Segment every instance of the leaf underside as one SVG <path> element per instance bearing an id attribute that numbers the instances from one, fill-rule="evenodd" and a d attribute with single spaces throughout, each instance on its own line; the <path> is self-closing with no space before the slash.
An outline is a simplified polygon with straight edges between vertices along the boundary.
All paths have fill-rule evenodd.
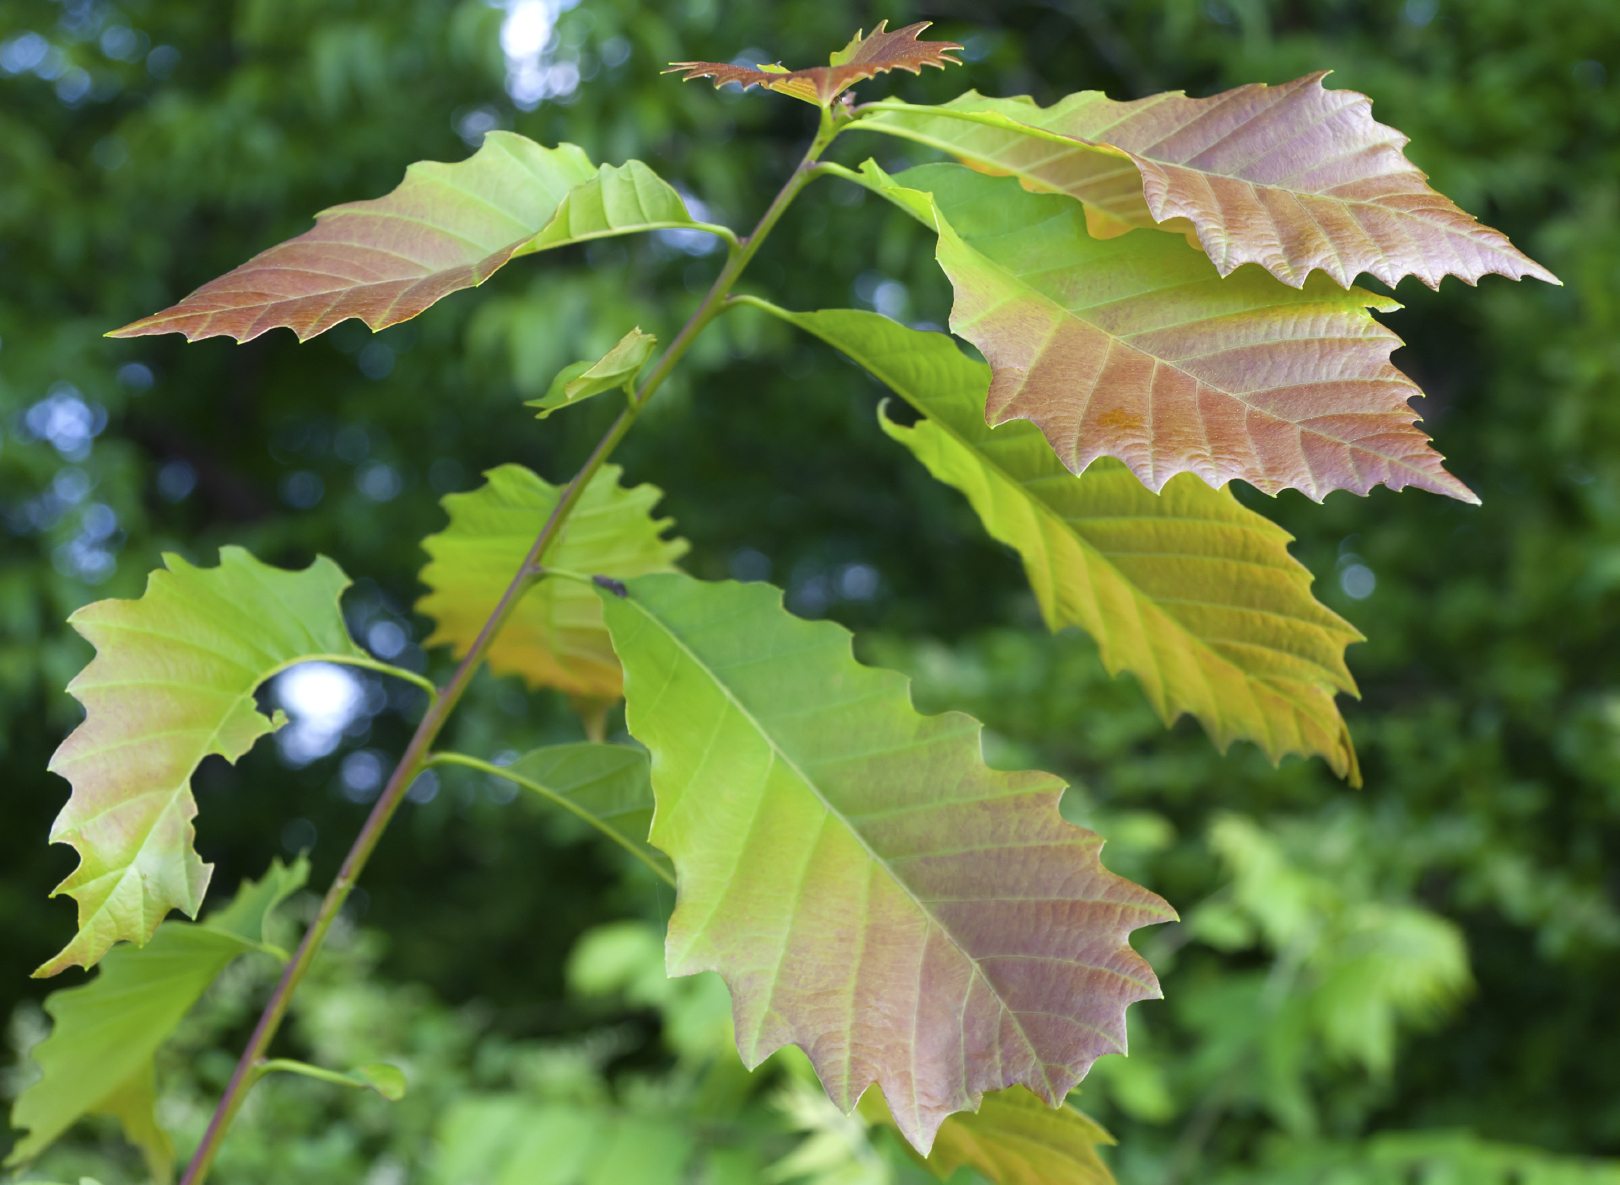
<path id="1" fill-rule="evenodd" d="M 523 561 L 536 534 L 557 503 L 560 490 L 519 465 L 505 465 L 485 473 L 486 484 L 474 491 L 449 495 L 442 501 L 450 520 L 446 529 L 422 541 L 430 558 L 419 579 L 429 588 L 416 609 L 436 623 L 427 645 L 450 645 L 458 658 L 465 655 Z M 623 680 L 603 623 L 599 600 L 588 586 L 555 577 L 532 586 L 488 651 L 488 666 L 497 673 L 521 675 L 532 688 L 555 688 L 579 698 L 617 699 Z M 651 514 L 663 492 L 651 485 L 621 488 L 619 467 L 606 464 L 591 479 L 548 553 L 546 564 L 565 571 L 625 578 L 672 569 L 688 547 L 684 540 L 663 538 L 672 521 Z"/>
<path id="2" fill-rule="evenodd" d="M 1039 427 L 1065 466 L 1078 474 L 1100 456 L 1116 456 L 1155 492 L 1177 473 L 1194 473 L 1214 487 L 1239 478 L 1270 494 L 1291 487 L 1318 501 L 1337 488 L 1363 495 L 1375 485 L 1422 488 L 1472 503 L 1478 499 L 1450 474 L 1419 428 L 1408 400 L 1423 394 L 1388 358 L 1401 340 L 1367 313 L 1400 307 L 1392 300 L 1317 277 L 1295 290 L 1256 270 L 1225 277 L 1176 235 L 1137 233 L 1104 240 L 1088 234 L 1080 207 L 1065 198 L 1027 193 L 1018 183 L 948 164 L 922 166 L 890 179 L 868 163 L 867 183 L 931 224 L 939 234 L 938 259 L 956 291 L 950 327 L 980 349 L 993 369 L 986 414 L 992 424 L 1027 418 Z"/>
<path id="3" fill-rule="evenodd" d="M 191 774 L 206 756 L 217 754 L 233 762 L 278 725 L 257 709 L 253 693 L 271 674 L 316 657 L 368 657 L 347 634 L 338 600 L 349 581 L 333 562 L 322 557 L 300 572 L 266 566 L 241 548 L 225 547 L 216 568 L 201 570 L 170 554 L 138 600 L 103 600 L 76 611 L 69 623 L 98 649 L 96 656 L 67 688 L 86 708 L 86 717 L 54 754 L 49 767 L 72 783 L 72 794 L 52 827 L 51 840 L 77 848 L 81 863 L 55 890 L 77 899 L 79 930 L 69 945 L 35 974 L 52 975 L 74 965 L 90 967 L 118 940 L 145 943 L 172 908 L 195 917 L 212 871 L 193 849 Z"/>
<path id="4" fill-rule="evenodd" d="M 1022 1087 L 1015 1087 L 986 1094 L 978 1111 L 951 1115 L 941 1126 L 932 1150 L 921 1162 L 941 1181 L 949 1181 L 962 1168 L 972 1169 L 998 1185 L 1115 1185 L 1114 1177 L 1096 1150 L 1115 1142 L 1103 1128 L 1067 1103 L 1053 1108 Z M 879 1093 L 870 1090 L 860 1101 L 860 1113 L 873 1122 L 894 1123 L 888 1108 Z"/>
<path id="5" fill-rule="evenodd" d="M 920 22 L 889 32 L 886 20 L 878 22 L 869 36 L 858 33 L 844 49 L 833 54 L 829 66 L 790 70 L 779 67 L 750 68 L 727 63 L 697 61 L 672 63 L 663 73 L 681 73 L 683 82 L 711 77 L 716 88 L 733 82 L 745 90 L 756 85 L 824 107 L 855 83 L 898 68 L 919 75 L 923 66 L 941 67 L 961 62 L 952 54 L 963 48 L 959 43 L 919 41 L 918 37 L 932 22 Z"/>
<path id="6" fill-rule="evenodd" d="M 1124 103 L 1094 91 L 1075 93 L 1044 109 L 1027 98 L 990 98 L 970 92 L 938 108 L 892 105 L 860 125 L 927 143 L 981 168 L 1017 176 L 1031 189 L 1076 197 L 1119 228 L 1160 225 L 1191 230 L 1221 276 L 1254 262 L 1288 285 L 1301 288 L 1315 269 L 1347 288 L 1364 272 L 1392 285 L 1412 275 L 1433 289 L 1449 274 L 1472 284 L 1487 273 L 1559 283 L 1552 274 L 1436 191 L 1402 153 L 1408 138 L 1372 118 L 1370 98 L 1356 92 L 1323 88 L 1325 70 L 1281 85 L 1250 84 L 1203 99 L 1172 92 Z"/>
<path id="7" fill-rule="evenodd" d="M 990 429 L 982 416 L 989 368 L 964 356 L 946 335 L 908 329 L 875 313 L 844 309 L 798 314 L 774 311 L 845 353 L 927 417 L 909 428 L 884 418 L 884 430 L 914 453 L 937 478 L 965 493 L 992 536 L 1018 551 L 1049 628 L 1077 626 L 1094 637 L 1108 671 L 1131 670 L 1167 725 L 1184 712 L 1194 715 L 1223 750 L 1234 738 L 1255 741 L 1275 762 L 1288 753 L 1320 754 L 1338 774 L 1359 785 L 1360 769 L 1334 694 L 1356 690 L 1342 654 L 1361 634 L 1310 596 L 1311 574 L 1287 553 L 1287 532 L 1187 473 L 1171 479 L 1158 496 L 1147 490 L 1120 462 L 1102 458 L 1077 477 L 1064 469 L 1034 426 L 1019 421 Z"/>
<path id="8" fill-rule="evenodd" d="M 946 1115 L 976 1108 L 984 1092 L 1021 1082 L 1055 1106 L 1102 1053 L 1123 1052 L 1125 1006 L 1160 994 L 1153 973 L 1126 941 L 1131 930 L 1174 917 L 1162 900 L 1101 866 L 1099 837 L 1062 819 L 1056 808 L 1064 783 L 1049 774 L 996 772 L 983 764 L 979 722 L 958 713 L 924 717 L 913 709 L 904 677 L 855 663 L 848 633 L 834 624 L 796 619 L 783 610 L 780 591 L 763 585 L 709 584 L 681 575 L 654 575 L 629 582 L 625 597 L 602 591 L 608 626 L 625 669 L 628 727 L 652 753 L 656 811 L 651 840 L 675 861 L 679 889 L 665 954 L 671 975 L 717 970 L 731 989 L 739 1051 L 750 1068 L 789 1042 L 806 1050 L 834 1102 L 849 1111 L 870 1083 L 879 1083 L 904 1136 L 925 1154 Z"/>
<path id="9" fill-rule="evenodd" d="M 53 1022 L 51 1033 L 31 1052 L 41 1075 L 19 1095 L 11 1116 L 13 1125 L 26 1131 L 5 1162 L 11 1166 L 34 1159 L 82 1116 L 102 1113 L 116 1115 L 132 1142 L 141 1147 L 154 1180 L 169 1179 L 173 1152 L 155 1117 L 154 1055 L 198 998 L 231 960 L 246 952 L 262 950 L 269 913 L 305 883 L 307 864 L 301 859 L 289 867 L 274 862 L 263 880 L 245 883 L 230 903 L 211 912 L 202 924 L 171 921 L 161 925 L 145 948 L 122 947 L 110 953 L 92 981 L 52 993 L 44 1005 Z"/>

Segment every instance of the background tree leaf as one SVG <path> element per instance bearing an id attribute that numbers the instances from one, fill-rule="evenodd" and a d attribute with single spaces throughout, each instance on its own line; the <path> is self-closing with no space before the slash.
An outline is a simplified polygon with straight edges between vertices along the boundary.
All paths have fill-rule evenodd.
<path id="1" fill-rule="evenodd" d="M 1398 303 L 1357 288 L 1346 292 L 1322 276 L 1295 290 L 1258 271 L 1222 278 L 1199 253 L 1174 236 L 1135 234 L 1100 241 L 1087 233 L 1080 208 L 1063 198 L 1028 193 L 1010 179 L 989 177 L 954 165 L 928 165 L 890 179 L 870 165 L 867 181 L 918 214 L 925 190 L 939 237 L 938 258 L 956 291 L 950 326 L 985 353 L 993 375 L 986 411 L 992 424 L 1023 417 L 1038 425 L 1068 469 L 1081 473 L 1097 456 L 1117 456 L 1154 492 L 1178 473 L 1193 472 L 1215 487 L 1239 477 L 1267 493 L 1293 487 L 1317 501 L 1336 488 L 1363 494 L 1376 485 L 1415 486 L 1473 503 L 1477 498 L 1447 471 L 1415 422 L 1409 399 L 1423 394 L 1388 358 L 1401 340 L 1366 312 L 1398 309 Z"/>
<path id="2" fill-rule="evenodd" d="M 178 304 L 113 331 L 112 338 L 158 333 L 183 333 L 189 341 L 224 335 L 245 343 L 280 325 L 292 330 L 302 342 L 354 316 L 376 330 L 407 321 L 451 293 L 482 284 L 548 224 L 567 191 L 590 180 L 597 171 L 583 151 L 570 143 L 549 149 L 513 132 L 491 131 L 477 152 L 454 165 L 422 160 L 405 170 L 405 179 L 387 196 L 335 206 L 316 215 L 314 228 L 273 247 L 198 289 Z"/>
<path id="3" fill-rule="evenodd" d="M 1322 71 L 1274 87 L 1256 83 L 1197 100 L 1177 91 L 1121 103 L 1095 91 L 1075 93 L 1044 109 L 1026 98 L 996 99 L 970 92 L 938 108 L 891 104 L 861 125 L 922 141 L 981 167 L 1018 176 L 1029 188 L 1076 197 L 1126 226 L 1188 226 L 1223 277 L 1245 263 L 1257 263 L 1283 282 L 1301 288 L 1318 268 L 1346 289 L 1364 271 L 1391 285 L 1413 275 L 1434 289 L 1447 274 L 1473 284 L 1486 273 L 1558 283 L 1555 276 L 1436 191 L 1402 153 L 1409 138 L 1373 120 L 1370 99 L 1354 91 L 1325 89 Z"/>
<path id="4" fill-rule="evenodd" d="M 431 1181 L 436 1185 L 478 1182 L 490 1185 L 617 1185 L 621 1182 L 651 1185 L 679 1185 L 692 1179 L 688 1167 L 700 1151 L 693 1127 L 669 1116 L 626 1114 L 602 1107 L 563 1102 L 546 1103 L 518 1095 L 471 1095 L 456 1102 L 442 1118 L 438 1128 Z"/>
<path id="5" fill-rule="evenodd" d="M 544 419 L 556 411 L 608 391 L 629 388 L 650 356 L 656 343 L 655 336 L 643 333 L 637 326 L 630 331 L 604 355 L 595 361 L 582 361 L 567 368 L 558 375 L 545 396 L 525 404 L 539 409 L 537 418 Z"/>
<path id="6" fill-rule="evenodd" d="M 629 160 L 623 166 L 603 165 L 591 178 L 568 192 L 543 230 L 513 253 L 514 257 L 576 243 L 617 235 L 665 229 L 696 229 L 734 239 L 730 230 L 693 219 L 683 197 L 668 183 L 640 160 Z"/>
<path id="7" fill-rule="evenodd" d="M 117 1116 L 129 1139 L 140 1147 L 155 1181 L 168 1181 L 172 1171 L 172 1148 L 155 1119 L 154 1055 L 199 997 L 229 963 L 241 954 L 266 950 L 265 931 L 271 912 L 304 884 L 309 867 L 302 857 L 287 866 L 275 861 L 261 881 L 244 883 L 230 903 L 212 911 L 203 923 L 163 922 L 144 948 L 122 947 L 110 952 L 92 981 L 53 993 L 44 1005 L 53 1022 L 52 1032 L 31 1053 L 41 1073 L 19 1096 L 11 1114 L 12 1125 L 27 1130 L 6 1162 L 10 1166 L 34 1159 L 82 1116 L 105 1113 Z"/>
<path id="8" fill-rule="evenodd" d="M 953 1114 L 941 1126 L 932 1151 L 922 1162 L 942 1181 L 950 1181 L 959 1169 L 969 1168 L 996 1185 L 1114 1185 L 1115 1178 L 1096 1150 L 1115 1141 L 1103 1128 L 1066 1102 L 1054 1108 L 1020 1086 L 986 1094 L 978 1111 Z M 894 1122 L 879 1092 L 869 1090 L 859 1102 L 862 1115 L 875 1122 Z"/>
<path id="9" fill-rule="evenodd" d="M 890 32 L 886 20 L 879 21 L 869 36 L 858 32 L 846 47 L 830 55 L 830 66 L 791 70 L 767 65 L 752 69 L 725 62 L 673 62 L 664 73 L 681 73 L 683 82 L 712 77 L 716 88 L 733 82 L 745 90 L 757 85 L 824 107 L 855 83 L 899 68 L 919 75 L 923 66 L 942 68 L 947 64 L 961 64 L 951 53 L 964 48 L 956 42 L 927 42 L 916 39 L 932 22 L 918 22 Z"/>
<path id="10" fill-rule="evenodd" d="M 97 655 L 67 687 L 86 709 L 86 718 L 57 750 L 49 767 L 72 783 L 72 794 L 53 825 L 51 840 L 77 848 L 81 862 L 56 890 L 78 900 L 78 930 L 72 942 L 35 974 L 50 975 L 74 965 L 89 967 L 120 939 L 144 944 L 171 908 L 195 917 L 212 872 L 193 849 L 191 774 L 205 757 L 217 754 L 233 762 L 280 724 L 255 707 L 255 688 L 281 670 L 311 659 L 370 662 L 348 635 L 338 601 L 349 579 L 324 556 L 300 572 L 270 567 L 240 548 L 225 547 L 216 568 L 202 570 L 171 554 L 151 576 L 141 599 L 97 601 L 73 614 L 69 623 L 97 648 Z"/>
<path id="11" fill-rule="evenodd" d="M 1101 866 L 1098 836 L 1064 821 L 1056 809 L 1064 784 L 1050 774 L 994 772 L 982 762 L 979 723 L 959 713 L 923 717 L 912 707 L 904 677 L 854 663 L 847 630 L 790 616 L 771 586 L 703 582 L 675 573 L 633 579 L 624 597 L 602 590 L 606 619 L 625 669 L 628 727 L 651 750 L 657 807 L 651 839 L 674 860 L 680 882 L 666 950 L 671 975 L 718 970 L 732 991 L 739 1051 L 750 1068 L 789 1042 L 805 1049 L 833 1100 L 848 1111 L 871 1082 L 881 1085 L 903 1135 L 925 1154 L 946 1115 L 976 1107 L 983 1092 L 1022 1082 L 1053 1104 L 1061 1100 L 1102 1052 L 1123 1052 L 1125 1007 L 1159 993 L 1152 971 L 1126 942 L 1132 929 L 1174 917 L 1164 901 Z"/>
<path id="12" fill-rule="evenodd" d="M 1355 785 L 1361 781 L 1353 746 L 1333 698 L 1337 691 L 1356 692 L 1343 650 L 1362 635 L 1311 596 L 1311 574 L 1287 553 L 1287 532 L 1188 473 L 1172 478 L 1156 496 L 1117 461 L 1100 458 L 1078 477 L 1065 470 L 1035 426 L 1018 421 L 990 429 L 982 414 L 990 370 L 963 355 L 946 335 L 912 330 L 878 314 L 852 310 L 793 313 L 771 307 L 773 312 L 843 351 L 927 417 L 909 428 L 882 417 L 885 432 L 912 451 L 938 479 L 964 492 L 990 533 L 1019 552 L 1049 629 L 1078 626 L 1093 636 L 1109 673 L 1132 670 L 1167 725 L 1185 711 L 1198 718 L 1221 749 L 1238 737 L 1259 743 L 1274 761 L 1289 753 L 1318 754 Z"/>
<path id="13" fill-rule="evenodd" d="M 422 541 L 430 558 L 419 577 L 429 590 L 416 607 L 436 623 L 427 645 L 450 645 L 458 657 L 465 653 L 512 578 L 559 495 L 559 489 L 519 465 L 503 465 L 486 473 L 486 484 L 475 491 L 449 495 L 441 501 L 450 519 L 446 529 Z M 496 672 L 521 675 L 533 688 L 554 687 L 577 697 L 617 698 L 623 679 L 602 621 L 600 603 L 591 589 L 576 582 L 549 578 L 530 589 L 489 651 L 488 664 Z M 563 570 L 623 578 L 672 569 L 689 545 L 683 540 L 663 537 L 673 520 L 651 516 L 663 492 L 653 486 L 620 487 L 621 469 L 606 464 L 592 479 L 549 553 L 547 562 Z"/>

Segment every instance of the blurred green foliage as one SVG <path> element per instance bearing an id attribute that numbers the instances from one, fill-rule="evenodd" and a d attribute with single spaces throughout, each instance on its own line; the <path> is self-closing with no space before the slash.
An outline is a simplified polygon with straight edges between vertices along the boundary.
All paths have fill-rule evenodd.
<path id="1" fill-rule="evenodd" d="M 1168 896 L 1186 921 L 1143 938 L 1169 999 L 1132 1010 L 1135 1058 L 1103 1060 L 1081 1102 L 1121 1139 L 1112 1159 L 1123 1183 L 1613 1180 L 1615 1170 L 1570 1159 L 1620 1155 L 1620 633 L 1620 7 L 1608 0 L 1114 0 L 875 6 L 845 0 L 748 5 L 473 0 L 8 0 L 0 24 L 0 575 L 0 749 L 10 788 L 0 840 L 0 1002 L 20 1050 L 39 1037 L 42 985 L 25 978 L 71 931 L 71 907 L 44 897 L 72 860 L 44 839 L 67 788 L 43 767 L 78 711 L 60 689 L 88 654 L 60 621 L 87 599 L 135 594 L 165 548 L 205 562 L 228 540 L 281 564 L 328 552 L 360 579 L 346 605 L 357 636 L 391 659 L 424 669 L 415 540 L 443 523 L 436 499 L 509 460 L 561 478 L 601 432 L 607 400 L 536 425 L 528 408 L 563 364 L 601 353 L 635 324 L 667 338 L 717 264 L 677 237 L 597 244 L 528 262 L 376 338 L 351 323 L 301 348 L 279 333 L 248 345 L 99 338 L 302 227 L 319 207 L 388 190 L 410 160 L 464 157 L 491 126 L 581 144 L 599 161 L 638 156 L 700 198 L 710 218 L 746 225 L 807 135 L 802 105 L 660 79 L 662 62 L 692 56 L 810 63 L 862 25 L 930 16 L 968 47 L 966 69 L 862 87 L 927 102 L 968 87 L 1047 100 L 1088 86 L 1126 97 L 1177 87 L 1196 93 L 1333 66 L 1335 84 L 1369 92 L 1438 186 L 1552 267 L 1568 286 L 1403 287 L 1401 363 L 1430 393 L 1422 415 L 1483 509 L 1416 495 L 1244 498 L 1288 526 L 1325 599 L 1370 637 L 1350 654 L 1365 697 L 1349 709 L 1368 788 L 1353 794 L 1312 763 L 1272 769 L 1250 748 L 1220 758 L 1187 722 L 1165 734 L 1133 684 L 1106 678 L 1086 638 L 1043 635 L 1015 559 L 984 539 L 967 509 L 875 428 L 876 384 L 749 311 L 716 324 L 620 455 L 631 478 L 664 486 L 699 575 L 776 579 L 801 614 L 834 616 L 861 632 L 865 656 L 913 671 L 923 707 L 971 710 L 991 726 L 996 761 L 1049 767 L 1076 782 L 1065 808 L 1110 837 L 1111 866 Z M 723 1048 L 724 1010 L 707 981 L 663 982 L 652 928 L 671 904 L 656 881 L 494 783 L 453 771 L 420 786 L 369 870 L 344 939 L 301 997 L 287 1052 L 325 1064 L 394 1061 L 412 1083 L 403 1102 L 285 1077 L 261 1086 L 225 1148 L 221 1180 L 496 1181 L 535 1139 L 580 1168 L 557 1181 L 661 1179 L 613 1156 L 707 1165 L 708 1181 L 752 1181 L 815 1140 L 798 1180 L 906 1180 L 897 1150 L 815 1109 L 791 1064 L 749 1080 Z M 361 679 L 236 769 L 203 768 L 199 841 L 222 895 L 277 855 L 309 849 L 317 885 L 329 876 L 411 723 L 412 698 Z M 830 183 L 808 191 L 748 280 L 793 307 L 857 305 L 937 326 L 949 305 L 923 233 Z M 197 1139 L 267 982 L 247 964 L 229 974 L 164 1060 L 162 1115 L 184 1148 Z M 455 725 L 455 748 L 492 755 L 580 735 L 562 703 L 486 678 Z M 132 1179 L 139 1159 L 92 1126 L 41 1166 L 60 1178 Z M 850 140 L 888 165 L 908 159 L 894 142 Z"/>

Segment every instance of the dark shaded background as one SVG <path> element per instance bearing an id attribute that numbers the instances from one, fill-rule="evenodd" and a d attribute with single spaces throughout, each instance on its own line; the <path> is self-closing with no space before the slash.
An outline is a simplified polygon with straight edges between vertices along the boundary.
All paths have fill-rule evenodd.
<path id="1" fill-rule="evenodd" d="M 992 727 L 998 759 L 1039 764 L 1073 779 L 1072 811 L 1111 837 L 1111 864 L 1168 896 L 1188 921 L 1144 938 L 1170 1001 L 1133 1010 L 1134 1059 L 1106 1059 L 1082 1100 L 1121 1140 L 1114 1162 L 1125 1185 L 1201 1180 L 1406 1181 L 1407 1160 L 1482 1182 L 1535 1154 L 1484 1151 L 1484 1140 L 1567 1156 L 1620 1156 L 1620 632 L 1620 85 L 1620 6 L 1608 0 L 1084 2 L 875 6 L 838 0 L 765 4 L 398 0 L 384 6 L 332 0 L 4 0 L 0 22 L 0 745 L 7 790 L 0 833 L 0 1004 L 18 1048 L 37 1038 L 43 985 L 26 976 L 72 932 L 72 903 L 45 899 L 73 858 L 44 840 L 67 787 L 43 768 L 79 710 L 59 689 L 89 654 L 61 620 L 87 599 L 135 595 L 163 549 L 206 561 L 227 541 L 288 565 L 325 551 L 358 579 L 346 605 L 358 637 L 423 670 L 415 540 L 443 522 L 436 499 L 507 460 L 566 477 L 612 411 L 592 405 L 537 425 L 523 407 L 563 364 L 603 349 L 634 323 L 668 338 L 717 266 L 675 239 L 611 241 L 523 263 L 376 338 L 352 322 L 301 348 L 281 332 L 247 345 L 100 338 L 304 226 L 319 207 L 389 190 L 410 160 L 462 158 L 491 126 L 582 144 L 598 161 L 640 156 L 732 225 L 747 226 L 800 150 L 813 114 L 799 103 L 661 79 L 662 62 L 697 56 L 811 64 L 861 26 L 929 17 L 967 46 L 965 69 L 867 84 L 860 92 L 941 100 L 966 87 L 1049 100 L 1088 87 L 1126 98 L 1173 87 L 1195 94 L 1334 67 L 1330 84 L 1367 91 L 1436 185 L 1556 271 L 1567 285 L 1402 286 L 1400 363 L 1429 391 L 1424 422 L 1483 509 L 1422 495 L 1245 498 L 1289 527 L 1324 599 L 1370 637 L 1350 655 L 1364 698 L 1347 706 L 1368 788 L 1349 792 L 1316 763 L 1272 768 L 1250 747 L 1220 758 L 1188 721 L 1164 733 L 1132 682 L 1108 680 L 1084 637 L 1043 635 L 1016 562 L 874 425 L 875 384 L 751 312 L 717 325 L 619 454 L 632 478 L 662 485 L 701 574 L 773 578 L 796 610 L 849 623 L 871 657 L 917 673 L 920 703 L 972 710 Z M 358 1030 L 443 1071 L 452 1085 L 398 1114 L 282 1086 L 244 1119 L 229 1180 L 288 1180 L 292 1140 L 308 1180 L 413 1180 L 455 1092 L 521 1086 L 605 1024 L 624 1039 L 586 1065 L 598 1096 L 668 1068 L 670 1012 L 630 991 L 603 1001 L 565 982 L 564 959 L 582 933 L 617 918 L 657 918 L 669 902 L 606 853 L 470 778 L 422 787 L 378 854 L 332 968 L 375 969 L 374 987 L 318 976 L 295 1043 Z M 411 700 L 365 683 L 357 716 L 198 775 L 199 843 L 222 892 L 276 855 L 308 848 L 323 885 L 413 721 Z M 807 192 L 746 281 L 793 307 L 856 305 L 941 324 L 949 298 L 918 227 L 826 182 Z M 209 1005 L 204 1033 L 171 1060 L 173 1123 L 195 1133 L 263 983 L 248 980 Z M 562 704 L 486 679 L 456 727 L 456 747 L 491 754 L 578 734 Z M 115 1144 L 92 1131 L 62 1164 L 117 1177 Z M 851 134 L 834 155 L 911 161 L 898 142 Z"/>

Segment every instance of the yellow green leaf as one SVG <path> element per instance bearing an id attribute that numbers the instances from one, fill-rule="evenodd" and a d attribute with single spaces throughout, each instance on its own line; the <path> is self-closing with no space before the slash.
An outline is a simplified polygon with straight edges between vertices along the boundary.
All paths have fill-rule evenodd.
<path id="1" fill-rule="evenodd" d="M 927 417 L 907 428 L 884 416 L 884 431 L 911 450 L 937 478 L 965 494 L 991 534 L 1018 552 L 1049 628 L 1080 627 L 1095 638 L 1108 671 L 1131 670 L 1167 725 L 1185 712 L 1196 716 L 1223 750 L 1234 738 L 1254 741 L 1275 761 L 1289 753 L 1318 754 L 1355 785 L 1360 779 L 1354 748 L 1335 702 L 1335 693 L 1356 691 L 1342 655 L 1362 635 L 1311 596 L 1311 573 L 1288 554 L 1288 533 L 1239 503 L 1229 490 L 1215 490 L 1188 473 L 1172 478 L 1158 495 L 1148 490 L 1118 461 L 1100 458 L 1078 477 L 1065 470 L 1034 426 L 1018 421 L 991 429 L 983 420 L 989 368 L 964 356 L 946 335 L 909 329 L 874 313 L 841 309 L 798 314 L 755 302 L 844 352 Z"/>
<path id="2" fill-rule="evenodd" d="M 954 1114 L 942 1124 L 932 1151 L 922 1162 L 939 1180 L 950 1181 L 959 1169 L 970 1168 L 995 1185 L 1114 1185 L 1115 1179 L 1096 1149 L 1114 1143 L 1113 1138 L 1100 1126 L 1066 1102 L 1052 1108 L 1023 1087 L 1015 1087 L 985 1095 L 979 1111 Z M 868 1091 L 859 1104 L 862 1115 L 873 1122 L 893 1123 L 892 1115 L 878 1091 Z"/>
<path id="3" fill-rule="evenodd" d="M 427 644 L 451 646 L 458 658 L 466 653 L 519 568 L 541 526 L 558 502 L 560 490 L 519 465 L 506 465 L 487 472 L 484 487 L 442 499 L 450 521 L 446 529 L 422 541 L 430 558 L 420 577 L 429 590 L 416 607 L 436 623 Z M 573 580 L 545 579 L 530 588 L 487 654 L 494 672 L 520 675 L 534 688 L 552 687 L 581 698 L 618 698 L 623 679 L 603 624 L 599 600 L 591 589 Z M 672 520 L 652 517 L 663 492 L 652 486 L 620 487 L 621 469 L 607 464 L 592 477 L 547 555 L 547 564 L 566 571 L 623 578 L 672 569 L 688 548 L 684 540 L 664 538 Z"/>

